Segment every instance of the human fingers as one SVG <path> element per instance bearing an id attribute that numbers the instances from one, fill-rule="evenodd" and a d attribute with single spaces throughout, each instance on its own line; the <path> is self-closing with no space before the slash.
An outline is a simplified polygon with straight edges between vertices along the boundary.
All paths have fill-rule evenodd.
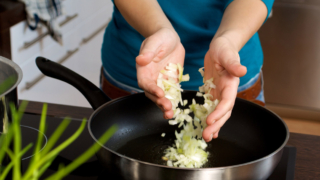
<path id="1" fill-rule="evenodd" d="M 241 77 L 245 75 L 247 72 L 247 68 L 239 63 L 240 62 L 234 62 L 236 63 L 232 63 L 227 66 L 227 71 L 231 74 L 237 77 Z"/>
<path id="2" fill-rule="evenodd" d="M 138 86 L 145 91 L 159 98 L 161 98 L 165 96 L 164 92 L 163 91 L 160 87 L 158 87 L 154 80 L 146 78 L 142 78 L 138 76 Z"/>
<path id="3" fill-rule="evenodd" d="M 222 118 L 225 114 L 233 108 L 236 96 L 236 90 L 237 87 L 228 86 L 223 89 L 222 88 L 221 96 L 221 100 L 216 107 L 214 111 L 210 114 L 208 116 L 206 120 L 206 122 L 209 126 L 210 125 Z"/>
<path id="4" fill-rule="evenodd" d="M 244 66 L 240 64 L 240 58 L 239 53 L 230 48 L 222 48 L 224 49 L 220 50 L 218 57 L 218 61 L 221 66 L 228 71 L 228 73 L 232 75 L 237 77 L 241 77 L 245 75 L 247 71 L 247 68 Z"/>
<path id="5" fill-rule="evenodd" d="M 214 133 L 212 137 L 214 138 L 212 139 L 216 139 L 218 136 L 220 129 L 215 133 Z"/>
<path id="6" fill-rule="evenodd" d="M 145 92 L 145 95 L 151 100 L 158 105 L 161 110 L 165 112 L 165 111 L 169 111 L 171 110 L 172 106 L 171 102 L 166 98 L 165 97 L 161 98 L 155 96 L 147 92 Z"/>
<path id="7" fill-rule="evenodd" d="M 174 114 L 172 108 L 171 110 L 172 105 L 170 101 L 166 98 L 165 97 L 161 98 L 159 98 L 147 92 L 145 92 L 146 97 L 147 97 L 151 100 L 161 109 L 164 114 L 164 118 L 166 119 L 170 119 L 172 118 Z"/>
<path id="8" fill-rule="evenodd" d="M 148 64 L 152 61 L 158 62 L 160 61 L 170 54 L 176 47 L 179 41 L 179 39 L 177 33 L 176 33 L 171 30 L 165 28 L 160 30 L 151 36 L 144 40 L 141 46 L 139 56 L 137 56 L 136 61 L 138 65 L 143 66 L 147 65 Z"/>
<path id="9" fill-rule="evenodd" d="M 161 42 L 160 42 L 156 40 L 151 38 L 148 38 L 144 40 L 140 48 L 140 50 L 139 54 L 136 58 L 136 63 L 141 66 L 144 66 L 150 63 L 156 56 L 161 45 Z"/>
<path id="10" fill-rule="evenodd" d="M 220 129 L 230 117 L 231 115 L 231 110 L 227 112 L 223 117 L 216 121 L 212 124 L 208 126 L 204 129 L 203 134 L 202 134 L 205 141 L 208 142 L 212 140 L 212 138 L 217 138 L 218 136 L 219 131 Z"/>
<path id="11" fill-rule="evenodd" d="M 204 69 L 205 67 L 204 76 L 205 80 L 207 80 L 213 77 L 213 72 L 215 72 L 215 69 L 214 68 L 212 56 L 210 56 L 210 52 L 208 51 L 205 56 L 204 59 Z"/>

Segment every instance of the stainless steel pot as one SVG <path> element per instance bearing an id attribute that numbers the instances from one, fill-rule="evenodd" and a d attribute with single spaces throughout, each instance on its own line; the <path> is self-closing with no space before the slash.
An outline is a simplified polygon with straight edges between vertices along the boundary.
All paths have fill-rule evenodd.
<path id="1" fill-rule="evenodd" d="M 15 90 L 14 90 L 20 82 L 22 78 L 22 71 L 20 67 L 12 61 L 8 59 L 1 56 L 0 57 L 0 134 L 1 134 L 5 133 L 7 129 L 6 128 L 8 124 L 11 120 L 9 105 L 10 101 L 17 105 L 17 94 Z"/>
<path id="2" fill-rule="evenodd" d="M 0 57 L 0 136 L 4 136 L 7 131 L 8 125 L 11 121 L 11 115 L 9 105 L 11 102 L 17 105 L 17 94 L 15 90 L 15 89 L 20 82 L 22 78 L 22 71 L 19 66 L 12 61 L 8 59 L 1 56 Z M 0 164 L 0 168 L 3 164 L 5 166 L 9 164 L 11 160 L 6 154 L 4 158 Z M 10 179 L 12 178 L 11 174 L 7 175 L 6 179 Z M 1 170 L 0 173 L 1 175 Z"/>

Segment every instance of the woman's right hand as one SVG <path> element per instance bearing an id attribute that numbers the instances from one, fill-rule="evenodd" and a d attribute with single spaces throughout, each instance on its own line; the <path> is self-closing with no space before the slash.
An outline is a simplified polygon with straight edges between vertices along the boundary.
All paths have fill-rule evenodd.
<path id="1" fill-rule="evenodd" d="M 173 116 L 173 112 L 171 102 L 166 98 L 163 90 L 157 86 L 157 79 L 159 74 L 161 70 L 165 68 L 169 63 L 180 64 L 183 66 L 184 62 L 185 52 L 184 48 L 181 43 L 178 35 L 173 29 L 167 28 L 162 28 L 144 40 L 141 46 L 139 56 L 136 57 L 137 78 L 139 87 L 145 91 L 145 95 L 155 103 L 157 104 L 159 108 L 163 111 L 165 119 L 171 119 Z"/>

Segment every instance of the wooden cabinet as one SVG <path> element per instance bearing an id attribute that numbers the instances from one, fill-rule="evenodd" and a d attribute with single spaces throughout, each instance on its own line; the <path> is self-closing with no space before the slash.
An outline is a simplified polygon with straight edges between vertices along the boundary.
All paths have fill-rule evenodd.
<path id="1" fill-rule="evenodd" d="M 18 93 L 19 99 L 70 105 L 90 107 L 84 98 L 76 89 L 62 82 L 43 76 L 36 66 L 35 61 L 36 57 L 41 56 L 60 63 L 77 72 L 91 81 L 98 86 L 101 63 L 100 56 L 100 51 L 103 38 L 104 30 L 111 18 L 113 10 L 113 5 L 111 0 L 64 0 L 63 3 L 65 14 L 57 19 L 61 26 L 61 30 L 63 37 L 63 46 L 55 41 L 48 35 L 46 27 L 42 26 L 35 31 L 31 31 L 24 20 L 10 28 L 11 50 L 12 60 L 16 62 L 23 70 L 23 78 L 18 88 Z"/>

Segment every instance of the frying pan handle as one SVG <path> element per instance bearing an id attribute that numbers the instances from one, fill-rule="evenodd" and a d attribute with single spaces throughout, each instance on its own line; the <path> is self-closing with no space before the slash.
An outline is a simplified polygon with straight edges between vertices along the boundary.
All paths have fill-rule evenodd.
<path id="1" fill-rule="evenodd" d="M 83 94 L 90 104 L 94 110 L 98 108 L 102 105 L 111 100 L 111 99 L 104 94 L 101 90 L 92 83 L 83 77 L 71 70 L 55 62 L 49 60 L 43 57 L 37 57 L 36 59 L 36 63 L 41 72 L 45 75 L 65 82 L 73 86 L 77 89 Z"/>

